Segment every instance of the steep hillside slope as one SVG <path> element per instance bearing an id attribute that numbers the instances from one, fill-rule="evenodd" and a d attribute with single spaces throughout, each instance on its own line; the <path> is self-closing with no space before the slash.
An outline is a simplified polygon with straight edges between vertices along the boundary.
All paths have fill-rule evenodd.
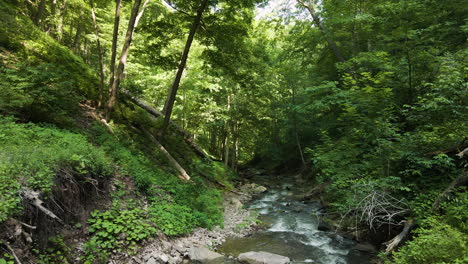
<path id="1" fill-rule="evenodd" d="M 96 76 L 79 57 L 36 28 L 30 20 L 4 1 L 0 1 L 0 91 L 0 252 L 0 263 L 16 260 L 25 263 L 98 263 L 105 262 L 110 253 L 130 254 L 136 251 L 137 244 L 146 239 L 163 233 L 168 236 L 186 234 L 198 226 L 210 228 L 222 223 L 222 194 L 215 186 L 229 186 L 227 179 L 233 175 L 222 165 L 202 157 L 186 139 L 187 135 L 172 127 L 164 138 L 157 140 L 159 120 L 130 102 L 118 106 L 114 122 L 110 125 L 102 123 L 98 112 L 93 106 L 97 84 Z M 182 166 L 191 179 L 185 180 L 178 177 L 179 169 L 174 168 L 174 160 Z M 81 245 L 82 251 L 72 250 L 73 245 Z M 168 152 L 161 151 L 166 146 Z"/>

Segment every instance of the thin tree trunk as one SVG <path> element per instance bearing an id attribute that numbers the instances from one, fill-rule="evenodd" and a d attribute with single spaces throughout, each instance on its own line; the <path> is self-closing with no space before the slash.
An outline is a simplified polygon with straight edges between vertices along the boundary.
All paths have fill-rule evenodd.
<path id="1" fill-rule="evenodd" d="M 226 120 L 226 126 L 225 124 L 226 130 L 226 135 L 224 145 L 224 162 L 226 166 L 226 168 L 229 164 L 229 147 L 230 129 L 229 122 L 230 121 Z M 227 110 L 229 114 L 230 108 L 230 95 L 228 95 L 227 100 Z"/>
<path id="2" fill-rule="evenodd" d="M 302 149 L 299 138 L 297 124 L 297 116 L 294 107 L 296 103 L 296 90 L 294 85 L 290 88 L 292 88 L 292 102 L 293 108 L 292 112 L 293 116 L 293 123 L 294 131 L 296 142 L 301 159 L 303 166 L 305 166 L 305 161 Z"/>
<path id="3" fill-rule="evenodd" d="M 56 32 L 53 31 L 55 30 L 54 25 L 56 17 L 56 12 L 57 0 L 51 0 L 50 4 L 50 8 L 51 12 L 50 16 L 52 19 L 51 18 L 51 22 L 48 23 L 47 28 L 47 33 L 54 37 Z"/>
<path id="4" fill-rule="evenodd" d="M 114 82 L 115 68 L 116 57 L 118 36 L 120 20 L 120 12 L 122 4 L 122 0 L 116 0 L 116 7 L 114 21 L 113 35 L 111 51 L 110 69 L 109 86 L 109 93 L 111 92 L 112 86 Z"/>
<path id="5" fill-rule="evenodd" d="M 130 46 L 133 36 L 135 27 L 137 23 L 137 17 L 139 16 L 138 12 L 141 4 L 141 0 L 135 0 L 128 26 L 126 36 L 122 50 L 115 78 L 113 83 L 111 89 L 107 106 L 106 113 L 106 121 L 110 121 L 110 115 L 116 102 L 117 96 L 118 91 L 120 83 L 123 77 L 124 70 L 128 55 Z"/>
<path id="6" fill-rule="evenodd" d="M 190 30 L 180 62 L 178 66 L 178 69 L 168 95 L 167 100 L 164 106 L 163 111 L 165 117 L 162 129 L 162 134 L 164 134 L 169 124 L 170 119 L 172 112 L 176 96 L 184 69 L 185 68 L 189 53 L 196 31 L 200 24 L 203 13 L 206 8 L 208 4 L 208 0 L 203 0 L 203 1 L 197 11 L 197 14 Z"/>
<path id="7" fill-rule="evenodd" d="M 91 12 L 92 19 L 94 27 L 95 34 L 97 42 L 98 56 L 99 61 L 100 79 L 99 96 L 98 107 L 100 107 L 102 103 L 103 98 L 105 77 L 103 63 L 103 56 L 101 47 L 100 43 L 99 32 L 99 28 L 97 22 L 95 13 L 93 0 L 90 0 Z"/>
<path id="8" fill-rule="evenodd" d="M 311 15 L 315 24 L 318 28 L 324 35 L 329 47 L 332 51 L 339 62 L 345 62 L 345 60 L 342 54 L 338 48 L 336 44 L 327 31 L 322 25 L 319 17 L 315 11 L 314 7 L 312 6 L 314 5 L 311 0 L 297 0 L 298 3 L 308 10 L 308 11 Z"/>
<path id="9" fill-rule="evenodd" d="M 63 34 L 63 26 L 66 13 L 67 9 L 67 0 L 64 0 L 60 8 L 60 18 L 58 19 L 57 28 L 57 35 L 56 37 L 59 42 L 62 40 Z"/>
<path id="10" fill-rule="evenodd" d="M 233 171 L 237 171 L 238 154 L 238 150 L 239 132 L 239 125 L 237 120 L 233 125 L 233 150 L 231 164 L 231 168 Z"/>

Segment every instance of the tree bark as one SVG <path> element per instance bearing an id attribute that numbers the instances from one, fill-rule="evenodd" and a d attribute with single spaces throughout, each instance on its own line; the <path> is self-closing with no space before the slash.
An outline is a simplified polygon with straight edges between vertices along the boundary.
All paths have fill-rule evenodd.
<path id="1" fill-rule="evenodd" d="M 135 25 L 137 24 L 137 20 L 139 9 L 141 4 L 141 0 L 135 0 L 128 25 L 126 37 L 124 43 L 120 57 L 119 63 L 115 77 L 110 91 L 109 98 L 106 111 L 106 121 L 110 121 L 110 115 L 112 111 L 117 99 L 117 95 L 121 80 L 122 80 L 125 66 L 134 32 Z"/>
<path id="2" fill-rule="evenodd" d="M 116 57 L 118 36 L 120 20 L 120 12 L 122 4 L 122 0 L 116 0 L 116 7 L 114 19 L 113 36 L 112 40 L 111 55 L 110 66 L 109 87 L 109 93 L 111 92 L 112 86 L 114 82 L 115 68 Z"/>
<path id="3" fill-rule="evenodd" d="M 97 22 L 95 13 L 93 0 L 90 0 L 91 12 L 92 19 L 94 27 L 95 34 L 97 41 L 98 57 L 99 61 L 100 79 L 99 96 L 98 107 L 100 107 L 102 103 L 103 98 L 105 77 L 103 63 L 103 56 L 101 47 L 100 43 L 99 32 L 99 28 Z"/>
<path id="4" fill-rule="evenodd" d="M 176 96 L 184 69 L 185 68 L 189 53 L 196 31 L 199 26 L 200 25 L 203 13 L 206 8 L 208 4 L 208 0 L 203 0 L 203 1 L 197 11 L 197 14 L 195 18 L 189 33 L 181 59 L 175 77 L 168 94 L 167 100 L 164 106 L 163 111 L 165 117 L 162 129 L 162 134 L 164 134 L 169 124 Z"/>
<path id="5" fill-rule="evenodd" d="M 317 27 L 323 34 L 324 35 L 329 47 L 332 51 L 339 62 L 345 62 L 345 60 L 342 54 L 336 44 L 327 31 L 322 25 L 319 17 L 315 11 L 313 4 L 311 0 L 297 0 L 298 3 L 308 10 L 308 11 L 311 15 L 314 22 Z"/>

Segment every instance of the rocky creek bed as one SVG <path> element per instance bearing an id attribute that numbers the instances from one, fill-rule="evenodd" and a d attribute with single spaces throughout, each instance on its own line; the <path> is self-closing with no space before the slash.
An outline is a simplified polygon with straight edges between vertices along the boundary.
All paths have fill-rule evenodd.
<path id="1" fill-rule="evenodd" d="M 321 222 L 320 217 L 322 207 L 319 202 L 312 202 L 304 203 L 300 198 L 301 181 L 294 183 L 286 183 L 275 177 L 263 175 L 255 177 L 254 181 L 260 184 L 247 184 L 240 187 L 240 192 L 248 194 L 248 196 L 237 193 L 226 193 L 224 203 L 224 228 L 217 227 L 212 230 L 200 228 L 188 236 L 171 239 L 157 239 L 148 244 L 137 256 L 123 260 L 116 260 L 112 263 L 157 264 L 199 263 L 214 264 L 239 263 L 262 264 L 308 263 L 331 264 L 371 264 L 373 248 L 344 237 L 331 230 Z M 258 218 L 262 223 L 261 227 L 257 226 Z"/>

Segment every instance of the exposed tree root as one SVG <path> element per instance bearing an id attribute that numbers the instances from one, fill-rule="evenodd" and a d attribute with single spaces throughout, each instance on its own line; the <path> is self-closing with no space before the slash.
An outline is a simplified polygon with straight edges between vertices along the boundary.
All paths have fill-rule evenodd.
<path id="1" fill-rule="evenodd" d="M 21 196 L 26 199 L 28 200 L 41 211 L 48 216 L 62 224 L 64 224 L 64 222 L 52 212 L 41 204 L 45 203 L 40 199 L 39 200 L 40 193 L 26 188 L 21 191 Z"/>
<path id="2" fill-rule="evenodd" d="M 14 258 L 17 264 L 22 264 L 22 263 L 11 246 L 10 246 L 8 242 L 4 241 L 1 241 L 0 239 L 0 243 L 3 243 Z"/>

